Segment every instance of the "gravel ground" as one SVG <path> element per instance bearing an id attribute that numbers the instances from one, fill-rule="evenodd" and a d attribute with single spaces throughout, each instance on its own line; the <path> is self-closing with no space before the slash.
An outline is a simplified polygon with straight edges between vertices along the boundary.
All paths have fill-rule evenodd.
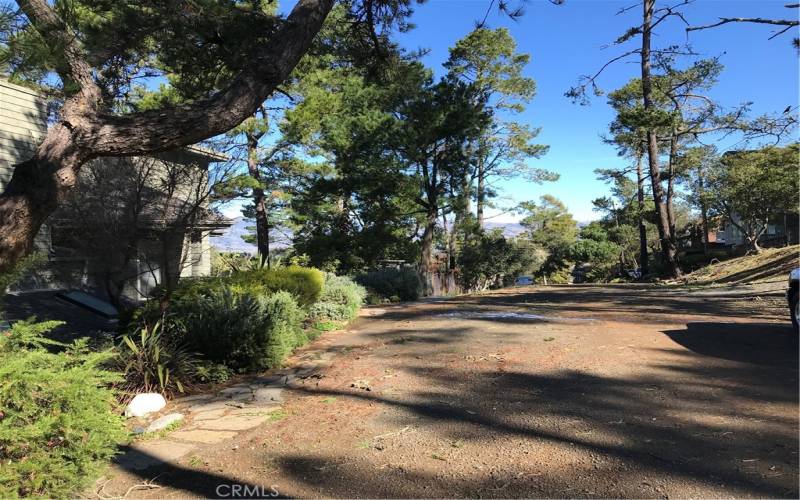
<path id="1" fill-rule="evenodd" d="M 512 289 L 486 294 L 370 309 L 348 330 L 326 334 L 292 359 L 296 364 L 324 356 L 331 364 L 284 391 L 281 415 L 224 443 L 205 446 L 176 463 L 135 472 L 112 469 L 102 496 L 157 497 L 203 496 L 228 498 L 265 496 L 310 497 L 715 497 L 798 497 L 798 343 L 779 292 L 743 287 L 566 286 Z"/>

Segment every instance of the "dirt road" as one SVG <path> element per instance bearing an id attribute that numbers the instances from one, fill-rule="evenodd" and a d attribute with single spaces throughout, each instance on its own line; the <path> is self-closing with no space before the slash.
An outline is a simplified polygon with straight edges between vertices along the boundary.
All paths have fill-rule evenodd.
<path id="1" fill-rule="evenodd" d="M 207 446 L 178 464 L 131 473 L 116 470 L 104 493 L 122 495 L 133 485 L 154 478 L 160 489 L 132 491 L 129 497 L 211 496 L 229 498 L 239 496 L 345 497 L 798 497 L 798 344 L 780 297 L 758 295 L 745 288 L 702 289 L 623 286 L 568 286 L 506 290 L 489 294 L 372 309 L 348 330 L 325 335 L 293 359 L 297 362 L 335 351 L 331 365 L 286 391 L 281 415 L 224 443 Z"/>

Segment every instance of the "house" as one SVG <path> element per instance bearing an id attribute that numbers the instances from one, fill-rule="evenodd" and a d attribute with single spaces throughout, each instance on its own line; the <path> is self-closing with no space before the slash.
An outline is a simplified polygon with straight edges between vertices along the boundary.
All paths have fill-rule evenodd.
<path id="1" fill-rule="evenodd" d="M 758 240 L 760 246 L 780 246 L 798 243 L 800 221 L 797 213 L 783 213 L 775 216 L 770 219 L 763 233 Z M 738 247 L 746 244 L 746 240 L 740 229 L 727 218 L 722 218 L 719 223 L 719 228 L 708 241 L 715 241 L 717 245 L 721 245 L 731 247 Z M 735 213 L 734 215 L 735 221 L 739 222 Z"/>
<path id="2" fill-rule="evenodd" d="M 17 286 L 22 290 L 63 289 L 77 288 L 93 292 L 114 303 L 121 298 L 137 301 L 146 297 L 155 286 L 184 277 L 207 276 L 211 269 L 211 248 L 209 237 L 232 223 L 208 209 L 209 166 L 227 160 L 226 156 L 195 146 L 180 149 L 145 157 L 96 159 L 83 166 L 76 191 L 43 226 L 36 238 L 36 249 L 47 256 L 47 262 L 38 267 Z M 8 182 L 14 165 L 29 158 L 47 130 L 47 102 L 35 92 L 0 78 L 0 190 Z"/>

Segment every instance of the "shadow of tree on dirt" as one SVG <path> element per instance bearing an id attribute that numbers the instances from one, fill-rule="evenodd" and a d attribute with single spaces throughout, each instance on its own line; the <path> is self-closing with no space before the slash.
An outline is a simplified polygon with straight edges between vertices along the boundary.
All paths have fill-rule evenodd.
<path id="1" fill-rule="evenodd" d="M 772 365 L 779 364 L 788 366 L 797 365 L 797 334 L 789 324 L 761 323 L 740 323 L 694 322 L 688 323 L 685 330 L 671 330 L 663 332 L 678 344 L 697 354 L 747 363 Z M 785 355 L 794 353 L 794 357 Z"/>
<path id="2" fill-rule="evenodd" d="M 459 440 L 476 445 L 516 449 L 520 446 L 554 447 L 568 454 L 578 451 L 616 465 L 587 471 L 576 463 L 553 474 L 532 474 L 530 464 L 522 461 L 490 479 L 477 473 L 458 476 L 416 466 L 423 462 L 376 470 L 376 464 L 340 464 L 337 457 L 310 453 L 288 453 L 277 458 L 283 473 L 300 482 L 324 489 L 325 495 L 373 497 L 445 496 L 502 497 L 561 497 L 582 496 L 649 497 L 666 495 L 665 491 L 649 489 L 647 477 L 679 481 L 726 494 L 765 497 L 794 497 L 798 495 L 797 345 L 789 326 L 760 324 L 689 323 L 686 330 L 666 331 L 666 335 L 687 348 L 661 349 L 656 360 L 629 377 L 607 376 L 572 370 L 541 374 L 510 369 L 461 369 L 419 362 L 398 366 L 421 382 L 398 393 L 367 392 L 345 388 L 300 387 L 293 389 L 297 394 L 335 396 L 371 402 L 392 410 L 393 425 L 421 428 L 443 440 Z M 452 343 L 463 337 L 452 336 Z"/>
<path id="3" fill-rule="evenodd" d="M 119 498 L 131 495 L 135 497 L 143 492 L 152 491 L 158 498 L 158 491 L 162 488 L 181 490 L 197 497 L 206 498 L 287 498 L 270 485 L 254 484 L 242 480 L 242 479 L 215 473 L 211 471 L 188 468 L 172 463 L 166 462 L 144 451 L 124 446 L 119 449 L 124 456 L 127 463 L 139 462 L 148 466 L 132 468 L 122 466 L 125 470 L 141 478 L 143 482 L 137 488 L 133 487 L 126 492 L 113 492 L 119 494 Z M 154 488 L 149 488 L 144 484 L 152 484 Z"/>

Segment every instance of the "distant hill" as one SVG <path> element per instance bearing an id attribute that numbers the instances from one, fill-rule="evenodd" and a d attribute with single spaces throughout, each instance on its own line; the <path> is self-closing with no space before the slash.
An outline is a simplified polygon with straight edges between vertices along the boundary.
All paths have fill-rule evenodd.
<path id="1" fill-rule="evenodd" d="M 212 236 L 210 239 L 210 244 L 219 251 L 228 252 L 242 252 L 252 254 L 256 254 L 256 245 L 247 243 L 241 237 L 252 232 L 245 228 L 254 224 L 250 221 L 248 221 L 242 217 L 233 218 L 234 224 L 222 231 L 222 236 Z"/>
<path id="2" fill-rule="evenodd" d="M 246 243 L 241 237 L 252 232 L 245 229 L 249 226 L 253 226 L 254 222 L 246 220 L 242 217 L 236 217 L 232 226 L 223 231 L 222 236 L 211 236 L 211 245 L 220 251 L 231 252 L 243 252 L 252 254 L 256 254 L 256 248 L 254 244 Z M 502 230 L 504 236 L 509 237 L 514 237 L 523 233 L 525 229 L 521 224 L 514 222 L 495 222 L 488 220 L 485 224 L 485 229 L 490 230 L 498 228 Z M 285 248 L 290 246 L 290 241 L 284 237 L 272 243 L 272 248 Z M 578 222 L 580 228 L 588 222 Z"/>
<path id="3" fill-rule="evenodd" d="M 524 232 L 525 228 L 521 224 L 514 222 L 493 222 L 489 220 L 485 222 L 485 230 L 501 229 L 504 236 L 509 237 L 514 237 Z"/>
<path id="4" fill-rule="evenodd" d="M 222 236 L 211 236 L 210 241 L 211 245 L 219 251 L 228 252 L 240 252 L 252 254 L 257 253 L 255 244 L 246 243 L 241 237 L 247 234 L 252 234 L 254 231 L 246 229 L 255 225 L 254 221 L 245 219 L 244 217 L 238 217 L 231 219 L 234 221 L 233 225 L 222 231 Z M 287 230 L 283 229 L 281 231 L 273 230 L 271 236 L 271 249 L 280 249 L 288 247 L 291 243 L 288 236 L 286 236 Z"/>
<path id="5" fill-rule="evenodd" d="M 485 221 L 485 228 L 488 230 L 499 228 L 503 231 L 503 235 L 509 238 L 511 237 L 515 237 L 525 232 L 526 230 L 520 223 L 514 222 L 499 222 Z M 577 225 L 579 229 L 587 225 L 592 221 L 578 221 Z"/>

